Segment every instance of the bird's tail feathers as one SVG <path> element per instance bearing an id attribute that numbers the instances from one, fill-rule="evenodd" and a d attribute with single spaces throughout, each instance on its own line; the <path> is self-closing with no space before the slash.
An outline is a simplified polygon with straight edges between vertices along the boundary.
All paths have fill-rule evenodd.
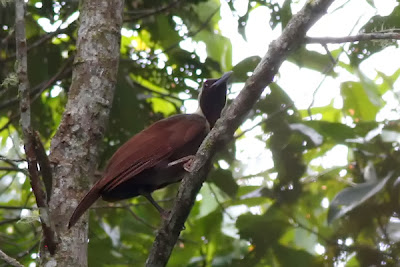
<path id="1" fill-rule="evenodd" d="M 78 220 L 84 213 L 100 196 L 100 189 L 98 189 L 95 185 L 85 196 L 78 205 L 74 211 L 71 217 L 68 225 L 68 229 L 70 229 Z"/>

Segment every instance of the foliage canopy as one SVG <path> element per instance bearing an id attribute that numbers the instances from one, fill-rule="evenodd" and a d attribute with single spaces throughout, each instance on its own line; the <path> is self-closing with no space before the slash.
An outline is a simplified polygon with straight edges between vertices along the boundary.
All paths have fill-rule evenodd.
<path id="1" fill-rule="evenodd" d="M 400 69 L 390 74 L 377 69 L 374 78 L 361 72 L 359 66 L 384 49 L 398 48 L 398 41 L 370 41 L 339 45 L 328 54 L 306 45 L 288 59 L 292 64 L 321 73 L 321 80 L 327 77 L 340 78 L 340 91 L 327 106 L 316 102 L 307 109 L 300 109 L 285 90 L 282 81 L 291 77 L 280 76 L 269 88 L 254 108 L 233 142 L 219 152 L 207 182 L 203 187 L 168 266 L 323 266 L 342 263 L 348 266 L 398 265 L 400 256 L 399 180 L 400 168 L 399 79 Z M 270 27 L 278 31 L 288 23 L 297 4 L 290 1 L 249 1 L 245 12 L 232 1 L 175 1 L 155 0 L 126 2 L 117 88 L 99 163 L 99 171 L 122 143 L 148 125 L 164 117 L 185 111 L 184 102 L 196 98 L 203 79 L 217 76 L 232 69 L 235 73 L 235 84 L 230 95 L 231 100 L 261 58 L 255 55 L 232 65 L 232 41 L 223 36 L 219 27 L 221 5 L 227 5 L 238 22 L 237 32 L 245 39 L 247 22 L 253 11 L 263 6 L 270 10 Z M 27 265 L 37 257 L 41 229 L 38 221 L 35 199 L 31 192 L 21 144 L 15 71 L 14 8 L 12 2 L 3 1 L 0 7 L 0 249 Z M 28 13 L 26 20 L 28 47 L 28 70 L 31 87 L 33 123 L 47 149 L 60 121 L 67 99 L 74 59 L 78 25 L 78 1 L 32 1 L 27 3 Z M 91 211 L 89 242 L 89 266 L 143 266 L 160 220 L 158 213 L 142 197 L 121 203 L 99 202 Z M 388 16 L 375 15 L 361 27 L 361 32 L 400 29 L 400 7 L 398 3 Z M 257 146 L 265 147 L 262 151 L 273 159 L 272 167 L 264 157 L 251 157 L 256 163 L 243 156 L 242 148 L 253 149 Z M 153 194 L 169 208 L 178 187 L 172 186 Z M 344 156 L 346 164 L 338 166 L 335 156 Z M 322 86 L 313 90 L 330 90 Z M 398 62 L 387 62 L 398 67 Z M 339 108 L 336 100 L 343 103 Z M 297 82 L 302 91 L 301 80 Z M 262 169 L 258 174 L 253 169 Z"/>

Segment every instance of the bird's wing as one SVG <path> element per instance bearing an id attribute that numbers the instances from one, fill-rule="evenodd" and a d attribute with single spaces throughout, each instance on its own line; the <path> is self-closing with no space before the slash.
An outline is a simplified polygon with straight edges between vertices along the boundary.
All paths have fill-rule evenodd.
<path id="1" fill-rule="evenodd" d="M 134 179 L 134 176 L 149 168 L 153 167 L 162 161 L 169 158 L 174 152 L 189 142 L 196 138 L 199 134 L 203 134 L 206 126 L 205 119 L 196 115 L 178 115 L 160 121 L 152 125 L 148 128 L 133 137 L 116 151 L 116 152 L 110 160 L 103 178 L 99 182 L 97 186 L 102 190 L 109 191 L 113 189 L 122 183 L 130 179 Z"/>
<path id="2" fill-rule="evenodd" d="M 80 202 L 71 217 L 68 228 L 72 227 L 81 216 L 101 195 L 104 190 L 111 190 L 122 183 L 130 179 L 135 179 L 134 176 L 145 170 L 150 168 L 156 165 L 163 160 L 169 157 L 178 149 L 197 137 L 199 134 L 203 134 L 206 129 L 206 123 L 205 118 L 197 115 L 189 115 L 181 114 L 157 122 L 133 137 L 118 149 L 112 157 L 109 162 L 104 175 L 91 189 Z"/>

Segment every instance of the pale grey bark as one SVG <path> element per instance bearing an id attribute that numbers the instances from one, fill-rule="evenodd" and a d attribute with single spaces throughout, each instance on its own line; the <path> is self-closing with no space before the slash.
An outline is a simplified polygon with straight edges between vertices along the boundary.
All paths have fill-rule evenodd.
<path id="1" fill-rule="evenodd" d="M 1 250 L 0 251 L 0 259 L 2 260 L 11 266 L 16 267 L 22 267 L 24 266 L 15 259 L 9 256 Z"/>
<path id="2" fill-rule="evenodd" d="M 393 29 L 392 33 L 387 31 L 383 32 L 363 33 L 352 36 L 338 37 L 307 37 L 305 40 L 306 43 L 310 44 L 314 43 L 325 44 L 355 42 L 365 41 L 380 40 L 400 40 L 400 33 L 395 31 L 399 31 L 400 29 Z"/>
<path id="3" fill-rule="evenodd" d="M 259 98 L 264 89 L 272 82 L 273 78 L 278 71 L 283 61 L 304 42 L 305 35 L 308 30 L 319 18 L 325 14 L 333 0 L 316 0 L 312 1 L 308 1 L 301 11 L 292 18 L 279 38 L 272 42 L 267 53 L 256 68 L 253 74 L 247 81 L 242 91 L 229 107 L 225 111 L 203 143 L 200 148 L 193 163 L 194 171 L 186 174 L 180 186 L 179 191 L 170 215 L 169 219 L 164 221 L 158 232 L 147 260 L 146 266 L 151 267 L 157 267 L 166 265 L 186 220 L 195 201 L 196 196 L 206 178 L 208 172 L 210 160 L 215 153 L 218 146 L 223 145 L 232 139 L 234 133 Z"/>
<path id="4" fill-rule="evenodd" d="M 72 78 L 72 83 L 69 91 L 68 102 L 58 130 L 52 141 L 50 159 L 53 170 L 53 186 L 51 198 L 49 203 L 50 213 L 50 218 L 55 227 L 58 240 L 57 248 L 55 253 L 52 257 L 45 249 L 41 248 L 41 266 L 87 266 L 88 217 L 84 215 L 72 229 L 67 229 L 68 220 L 79 201 L 87 191 L 97 164 L 99 145 L 103 137 L 113 99 L 117 76 L 120 46 L 120 33 L 122 24 L 123 0 L 84 0 L 80 12 L 80 25 L 78 33 L 77 47 Z"/>
<path id="5" fill-rule="evenodd" d="M 18 86 L 18 90 L 20 101 L 20 122 L 23 136 L 25 153 L 28 165 L 29 176 L 31 187 L 35 197 L 37 205 L 39 209 L 39 213 L 43 234 L 44 243 L 51 254 L 53 254 L 56 246 L 55 239 L 54 230 L 49 219 L 49 213 L 46 194 L 43 188 L 40 178 L 38 163 L 47 161 L 47 157 L 44 151 L 43 147 L 39 138 L 36 134 L 31 124 L 30 92 L 30 88 L 28 76 L 27 53 L 27 48 L 25 28 L 25 4 L 24 0 L 17 0 L 15 3 L 16 8 L 15 19 L 16 24 L 15 29 L 17 66 Z M 40 146 L 42 152 L 40 156 L 37 155 L 37 150 Z M 42 174 L 46 173 L 42 167 Z M 38 159 L 41 155 L 42 160 Z"/>

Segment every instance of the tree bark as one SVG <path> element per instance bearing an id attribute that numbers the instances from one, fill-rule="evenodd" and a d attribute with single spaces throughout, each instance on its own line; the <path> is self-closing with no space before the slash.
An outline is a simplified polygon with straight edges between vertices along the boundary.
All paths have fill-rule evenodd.
<path id="1" fill-rule="evenodd" d="M 41 266 L 87 266 L 88 216 L 84 216 L 72 229 L 67 230 L 67 223 L 74 209 L 89 187 L 91 179 L 97 166 L 99 145 L 103 137 L 113 99 L 117 76 L 120 46 L 120 33 L 122 24 L 123 0 L 86 0 L 82 3 L 76 53 L 71 86 L 69 91 L 68 102 L 59 128 L 52 141 L 50 158 L 53 174 L 53 185 L 51 199 L 49 203 L 50 219 L 55 227 L 58 242 L 56 252 L 52 257 L 45 248 L 41 248 Z"/>
<path id="2" fill-rule="evenodd" d="M 313 1 L 308 1 L 299 13 L 293 16 L 280 37 L 271 43 L 267 53 L 256 68 L 253 74 L 247 81 L 244 88 L 235 100 L 227 108 L 210 133 L 203 142 L 196 155 L 193 165 L 194 171 L 186 174 L 180 186 L 179 191 L 170 215 L 169 219 L 164 221 L 158 232 L 147 260 L 146 267 L 161 267 L 166 265 L 186 220 L 195 201 L 196 196 L 206 178 L 209 168 L 211 159 L 218 147 L 225 144 L 232 139 L 234 133 L 259 98 L 264 89 L 272 82 L 282 63 L 288 56 L 303 44 L 306 33 L 315 22 L 326 13 L 327 9 L 334 0 L 315 0 Z"/>

